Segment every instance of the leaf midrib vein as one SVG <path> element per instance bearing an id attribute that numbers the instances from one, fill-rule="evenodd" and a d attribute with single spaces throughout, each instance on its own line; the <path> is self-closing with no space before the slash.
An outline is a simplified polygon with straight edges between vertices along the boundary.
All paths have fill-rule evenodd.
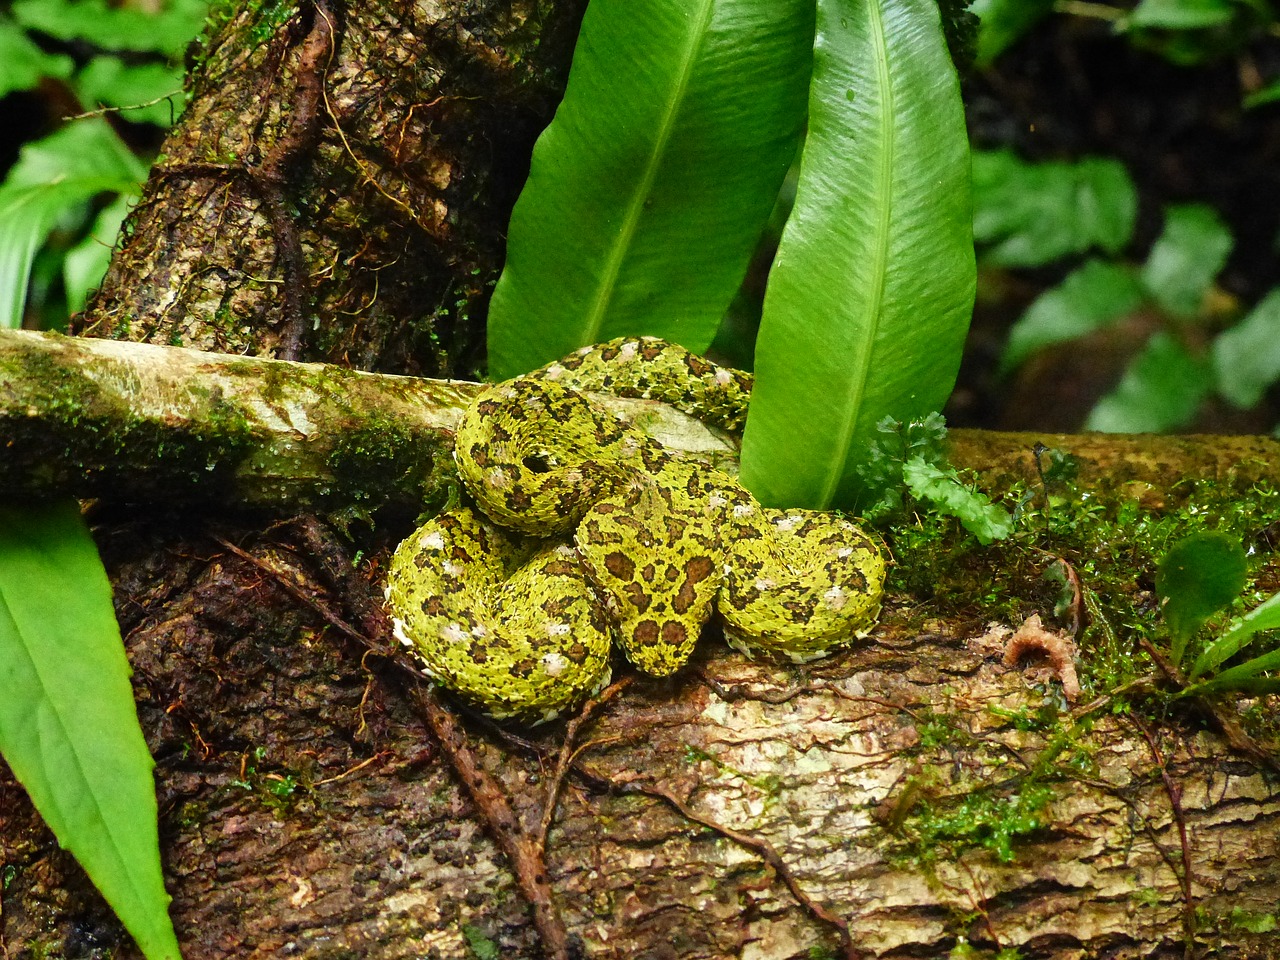
<path id="1" fill-rule="evenodd" d="M 684 52 L 680 76 L 664 107 L 662 118 L 643 176 L 628 202 L 620 236 L 610 249 L 601 280 L 587 316 L 582 341 L 584 345 L 599 342 L 604 318 L 615 291 L 623 260 L 633 241 L 644 205 L 656 178 L 697 60 L 697 52 L 704 40 L 716 0 L 703 0 L 696 29 L 690 31 L 690 40 Z"/>
<path id="2" fill-rule="evenodd" d="M 892 211 L 891 194 L 894 151 L 893 126 L 894 100 L 888 66 L 888 55 L 879 0 L 868 0 L 868 10 L 881 105 L 879 121 L 879 155 L 874 180 L 874 196 L 880 200 L 870 270 L 871 289 L 866 299 L 868 322 L 863 325 L 869 332 L 863 346 L 854 359 L 858 367 L 849 378 L 842 420 L 836 440 L 836 449 L 830 459 L 827 475 L 823 483 L 818 506 L 824 509 L 832 504 L 844 474 L 859 411 L 865 395 L 872 349 L 877 338 L 874 329 L 880 317 L 884 294 Z"/>

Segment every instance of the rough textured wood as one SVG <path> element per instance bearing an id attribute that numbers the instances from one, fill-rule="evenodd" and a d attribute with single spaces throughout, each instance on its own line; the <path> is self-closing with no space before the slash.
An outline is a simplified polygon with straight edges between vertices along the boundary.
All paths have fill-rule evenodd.
<path id="1" fill-rule="evenodd" d="M 463 408 L 478 384 L 362 373 L 333 366 L 212 354 L 188 349 L 0 330 L 0 431 L 6 454 L 0 462 L 0 494 L 21 498 L 64 495 L 132 502 L 197 503 L 288 511 L 310 510 L 367 511 L 389 507 L 414 513 L 457 478 L 452 466 L 452 435 Z M 601 401 L 673 449 L 729 468 L 736 449 L 730 439 L 662 404 L 601 397 Z"/>
<path id="2" fill-rule="evenodd" d="M 969 628 L 924 620 L 911 597 L 895 597 L 882 629 L 857 652 L 803 672 L 749 663 L 708 641 L 696 664 L 669 682 L 644 681 L 607 709 L 581 759 L 593 779 L 568 783 L 550 843 L 551 884 L 572 933 L 593 957 L 799 957 L 837 945 L 831 931 L 805 914 L 756 856 L 646 795 L 598 792 L 599 782 L 669 788 L 698 814 L 771 842 L 809 896 L 849 921 L 858 946 L 879 957 L 941 956 L 960 935 L 981 946 L 1020 946 L 1025 957 L 1183 957 L 1181 850 L 1169 799 L 1151 748 L 1129 720 L 1105 717 L 1084 738 L 1095 766 L 1085 774 L 1055 776 L 1041 829 L 1019 840 L 1011 864 L 981 849 L 925 867 L 911 859 L 908 841 L 885 826 L 925 770 L 933 800 L 999 783 L 1013 796 L 1047 746 L 1007 718 L 1042 706 L 1046 697 Z M 178 532 L 134 520 L 99 529 L 118 593 L 145 729 L 157 760 L 166 866 L 186 955 L 190 958 L 297 956 L 465 957 L 464 931 L 472 926 L 500 945 L 504 956 L 537 956 L 528 919 L 503 863 L 388 674 L 299 606 L 257 569 L 224 552 L 197 527 Z M 1224 921 L 1236 909 L 1269 914 L 1280 894 L 1280 785 L 1210 736 L 1176 724 L 1152 734 L 1182 797 L 1202 945 L 1235 944 L 1211 956 L 1269 956 L 1271 938 L 1247 936 Z M 121 936 L 74 866 L 36 822 L 19 789 L 3 788 L 4 932 L 10 957 L 40 942 L 115 941 Z M 534 826 L 552 758 L 527 754 L 472 720 L 483 761 Z M 267 535 L 239 535 L 243 546 L 296 582 L 313 583 L 318 574 L 288 526 Z M 558 730 L 539 733 L 542 750 L 555 749 Z"/>

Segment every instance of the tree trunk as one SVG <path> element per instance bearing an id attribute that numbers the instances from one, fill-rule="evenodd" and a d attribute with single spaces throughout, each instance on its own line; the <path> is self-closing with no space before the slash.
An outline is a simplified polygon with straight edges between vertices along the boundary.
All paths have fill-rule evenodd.
<path id="1" fill-rule="evenodd" d="M 602 958 L 945 957 L 963 941 L 984 952 L 1016 947 L 1021 958 L 1278 956 L 1274 918 L 1280 895 L 1280 790 L 1272 767 L 1232 727 L 1173 712 L 1160 724 L 1142 713 L 1064 705 L 1060 686 L 1003 663 L 1004 644 L 980 588 L 959 608 L 925 585 L 897 581 L 875 634 L 848 653 L 803 669 L 748 662 L 708 635 L 691 665 L 669 680 L 636 680 L 582 727 L 548 834 L 544 899 L 563 916 L 571 952 Z M 114 584 L 144 730 L 156 761 L 164 864 L 186 958 L 540 956 L 546 945 L 497 836 L 523 830 L 537 840 L 566 727 L 511 731 L 465 715 L 466 754 L 511 800 L 519 825 L 481 818 L 474 784 L 458 782 L 454 747 L 386 656 L 369 656 L 354 634 L 377 635 L 380 572 L 407 519 L 342 528 L 308 515 L 262 521 L 265 500 L 232 490 L 245 512 L 204 497 L 140 508 L 123 505 L 175 485 L 136 486 L 123 471 L 92 492 L 96 535 Z M 319 0 L 299 8 L 252 5 L 216 23 L 197 60 L 191 108 L 173 133 L 108 278 L 78 328 L 100 336 L 394 372 L 466 375 L 478 364 L 482 306 L 500 263 L 502 231 L 536 132 L 551 114 L 583 3 L 494 0 L 331 6 Z M 0 951 L 8 958 L 138 956 L 75 863 L 59 849 L 5 769 L 0 776 Z M 1244 497 L 1254 481 L 1277 482 L 1275 445 L 1266 441 L 1050 439 L 1082 456 L 1082 487 L 1158 511 L 1172 506 L 1171 478 L 1207 477 Z M 1002 583 L 1027 612 L 1053 609 L 1037 578 L 1052 559 L 1016 541 L 981 554 L 979 583 Z M 955 458 L 994 471 L 993 485 L 1039 481 L 1030 436 L 960 435 Z M 423 457 L 410 488 L 431 489 L 448 457 Z M 1099 644 L 1106 620 L 1096 620 L 1083 640 Z M 299 510 L 333 505 L 301 497 Z"/>

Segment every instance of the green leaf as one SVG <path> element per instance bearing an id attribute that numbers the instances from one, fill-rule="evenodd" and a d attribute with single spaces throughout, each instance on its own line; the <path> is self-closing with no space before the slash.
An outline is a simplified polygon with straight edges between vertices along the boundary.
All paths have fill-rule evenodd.
<path id="1" fill-rule="evenodd" d="M 1143 349 L 1131 362 L 1117 387 L 1097 403 L 1086 421 L 1085 428 L 1102 432 L 1155 433 L 1174 429 L 1185 425 L 1193 419 L 1213 382 L 1207 363 L 1189 355 L 1179 342 L 1166 332 L 1161 331 L 1153 335 Z"/>
<path id="2" fill-rule="evenodd" d="M 974 235 L 979 243 L 993 245 L 983 253 L 984 262 L 1005 266 L 1039 266 L 1095 246 L 1114 254 L 1130 242 L 1137 210 L 1137 192 L 1124 166 L 1114 159 L 1089 157 L 1074 163 L 1061 162 L 1025 163 L 1010 151 L 973 153 Z"/>
<path id="3" fill-rule="evenodd" d="M 968 148 L 958 84 L 938 26 L 938 9 L 930 0 L 819 0 L 817 39 L 806 142 L 792 215 L 786 226 L 770 276 L 756 351 L 756 381 L 742 449 L 742 480 L 761 500 L 774 505 L 853 506 L 862 490 L 856 473 L 885 415 L 906 423 L 941 408 L 953 385 L 972 308 L 975 282 L 968 175 Z"/>
<path id="4" fill-rule="evenodd" d="M 493 294 L 488 326 L 490 375 L 497 380 L 517 375 L 584 346 L 625 334 L 654 334 L 704 351 L 737 289 L 797 147 L 802 127 L 813 32 L 812 0 L 593 0 L 586 11 L 563 103 L 535 146 L 529 180 L 515 207 L 509 231 L 507 264 Z"/>
<path id="5" fill-rule="evenodd" d="M 91 292 L 98 287 L 105 275 L 122 224 L 130 208 L 129 199 L 122 196 L 100 212 L 88 236 L 66 253 L 63 264 L 63 274 L 68 312 L 74 314 L 83 309 Z"/>
<path id="6" fill-rule="evenodd" d="M 1280 287 L 1269 293 L 1250 313 L 1215 339 L 1210 350 L 1217 391 L 1235 406 L 1248 409 L 1259 403 L 1266 389 L 1280 378 L 1280 322 Z"/>
<path id="7" fill-rule="evenodd" d="M 478 927 L 470 924 L 464 924 L 461 928 L 465 940 L 475 960 L 501 960 L 502 953 L 497 944 Z"/>
<path id="8" fill-rule="evenodd" d="M 953 469 L 940 467 L 920 457 L 912 457 L 903 465 L 903 478 L 915 498 L 931 502 L 940 513 L 956 517 L 984 546 L 1007 537 L 1012 532 L 1013 520 L 1008 511 L 992 503 L 985 494 L 965 484 Z"/>
<path id="9" fill-rule="evenodd" d="M 76 76 L 73 84 L 82 103 L 91 109 L 102 105 L 121 108 L 121 116 L 130 121 L 168 127 L 184 107 L 183 68 L 156 63 L 131 66 L 114 56 L 95 57 Z"/>
<path id="10" fill-rule="evenodd" d="M 1194 679 L 1213 670 L 1219 665 L 1234 656 L 1254 640 L 1258 632 L 1280 627 L 1280 594 L 1275 594 L 1257 607 L 1245 614 L 1232 620 L 1219 637 L 1206 647 L 1194 662 L 1188 677 Z"/>
<path id="11" fill-rule="evenodd" d="M 1271 693 L 1280 691 L 1280 678 L 1259 678 L 1259 674 L 1272 670 L 1280 669 L 1280 650 L 1274 650 L 1233 667 L 1229 668 L 1202 682 L 1188 686 L 1183 691 L 1183 695 L 1194 695 L 1232 689 Z"/>
<path id="12" fill-rule="evenodd" d="M 1250 109 L 1274 102 L 1280 101 L 1280 80 L 1276 80 L 1256 91 L 1244 97 L 1242 102 L 1245 109 Z"/>
<path id="13" fill-rule="evenodd" d="M 1239 596 L 1246 583 L 1248 571 L 1245 553 L 1237 541 L 1218 532 L 1198 532 L 1177 541 L 1162 558 L 1157 569 L 1156 590 L 1163 603 L 1163 615 L 1173 638 L 1172 657 L 1175 664 L 1181 664 L 1187 643 L 1209 617 L 1227 606 Z"/>
<path id="14" fill-rule="evenodd" d="M 1053 10 L 1053 0 L 975 0 L 969 9 L 980 17 L 976 66 L 983 67 L 989 65 L 997 56 L 1034 26 L 1041 19 Z"/>
<path id="15" fill-rule="evenodd" d="M 1125 26 L 1137 28 L 1156 28 L 1172 30 L 1185 30 L 1216 26 L 1230 21 L 1235 11 L 1231 0 L 1142 0 L 1125 21 Z"/>
<path id="16" fill-rule="evenodd" d="M 15 0 L 11 8 L 14 16 L 23 26 L 62 40 L 85 40 L 103 50 L 152 51 L 166 54 L 175 59 L 179 58 L 201 28 L 208 11 L 208 0 L 169 0 L 157 13 L 148 12 L 139 5 L 118 6 L 105 0 Z"/>
<path id="17" fill-rule="evenodd" d="M 45 52 L 29 38 L 26 32 L 9 17 L 0 15 L 0 98 L 14 91 L 31 89 L 44 77 L 63 79 L 71 75 L 74 63 L 70 57 L 62 54 L 50 54 Z"/>
<path id="18" fill-rule="evenodd" d="M 112 605 L 110 585 L 76 503 L 0 509 L 0 690 L 0 751 L 61 845 L 75 856 L 149 959 L 179 958 L 179 949 L 167 912 L 168 901 L 160 868 L 152 762 L 138 724 L 127 664 Z"/>
<path id="19" fill-rule="evenodd" d="M 19 159 L 0 186 L 0 329 L 21 327 L 28 278 L 36 252 L 60 219 L 79 209 L 100 191 L 135 195 L 147 170 L 103 120 L 96 118 L 69 124 L 48 137 L 23 146 Z"/>
<path id="20" fill-rule="evenodd" d="M 1198 204 L 1167 207 L 1164 230 L 1155 243 L 1141 273 L 1143 285 L 1160 306 L 1173 316 L 1185 319 L 1192 318 L 1200 312 L 1214 279 L 1225 264 L 1234 242 L 1229 229 L 1212 207 Z"/>
<path id="21" fill-rule="evenodd" d="M 1143 290 L 1132 270 L 1126 265 L 1091 259 L 1069 275 L 1057 286 L 1040 295 L 1012 327 L 1000 364 L 1001 373 L 1006 374 L 1019 366 L 1038 350 L 1051 345 L 1076 339 L 1108 326 L 1137 310 L 1144 301 Z"/>

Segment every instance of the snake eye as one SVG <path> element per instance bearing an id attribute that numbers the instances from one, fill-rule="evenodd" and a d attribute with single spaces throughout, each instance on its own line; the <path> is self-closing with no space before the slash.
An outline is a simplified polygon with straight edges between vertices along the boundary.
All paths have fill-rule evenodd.
<path id="1" fill-rule="evenodd" d="M 534 473 L 540 474 L 549 472 L 553 467 L 545 454 L 531 454 L 526 456 L 522 459 L 522 463 L 525 468 Z"/>

